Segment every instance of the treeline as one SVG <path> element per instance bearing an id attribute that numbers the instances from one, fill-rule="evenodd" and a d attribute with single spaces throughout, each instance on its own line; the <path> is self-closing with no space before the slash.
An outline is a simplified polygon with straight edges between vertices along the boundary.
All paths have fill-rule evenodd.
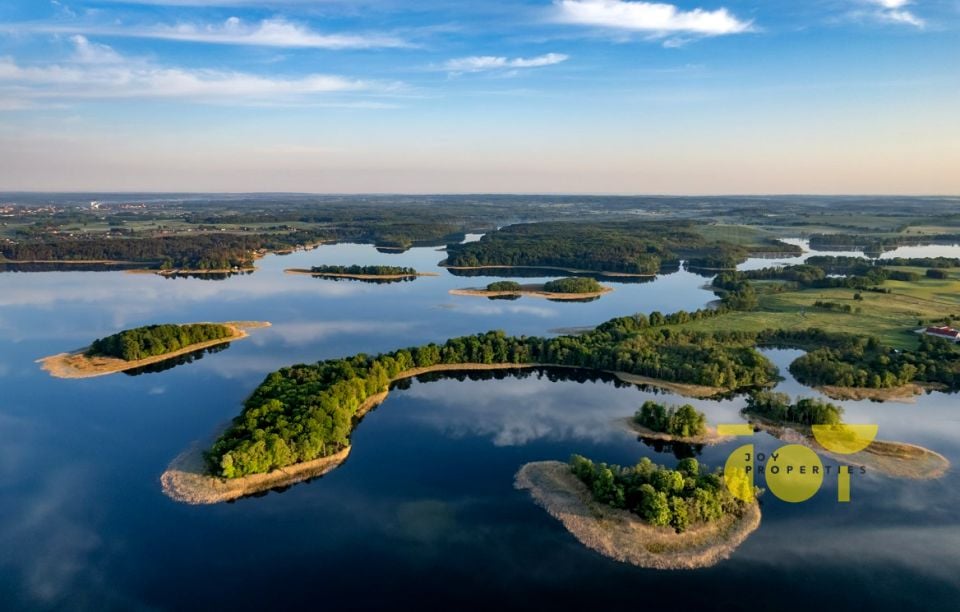
<path id="1" fill-rule="evenodd" d="M 729 514 L 739 513 L 743 507 L 743 502 L 733 497 L 725 485 L 721 476 L 715 473 L 704 473 L 698 461 L 693 458 L 682 459 L 674 470 L 653 463 L 645 457 L 635 466 L 627 467 L 597 463 L 579 455 L 573 455 L 569 463 L 572 473 L 589 489 L 595 501 L 630 511 L 654 526 L 669 526 L 679 533 L 696 524 L 713 522 Z"/>
<path id="2" fill-rule="evenodd" d="M 169 324 L 151 325 L 123 331 L 94 341 L 86 352 L 87 356 L 107 356 L 133 361 L 166 354 L 180 350 L 194 344 L 226 338 L 232 336 L 232 330 L 225 325 L 201 323 L 182 325 Z"/>
<path id="3" fill-rule="evenodd" d="M 891 388 L 914 382 L 943 384 L 952 389 L 960 388 L 960 353 L 952 342 L 928 336 L 921 336 L 917 349 L 912 351 L 897 351 L 871 340 L 852 336 L 841 344 L 812 350 L 794 361 L 790 366 L 790 372 L 801 382 L 808 385 L 827 385 L 870 388 Z"/>
<path id="4" fill-rule="evenodd" d="M 842 407 L 818 399 L 804 398 L 792 402 L 789 395 L 770 391 L 759 391 L 750 394 L 747 399 L 747 403 L 743 413 L 755 415 L 782 424 L 798 424 L 807 426 L 818 425 L 832 425 L 841 423 L 843 411 Z"/>
<path id="5" fill-rule="evenodd" d="M 521 284 L 515 281 L 496 281 L 488 284 L 486 287 L 486 291 L 497 292 L 518 292 L 522 290 Z"/>
<path id="6" fill-rule="evenodd" d="M 587 277 L 570 277 L 548 281 L 544 284 L 543 291 L 550 293 L 594 293 L 602 291 L 603 287 L 597 280 Z"/>
<path id="7" fill-rule="evenodd" d="M 723 302 L 733 309 L 750 309 L 756 306 L 756 294 L 751 282 L 757 280 L 775 280 L 793 283 L 800 288 L 844 288 L 858 290 L 872 290 L 887 280 L 914 282 L 922 278 L 919 273 L 905 270 L 896 270 L 874 265 L 857 258 L 845 258 L 853 261 L 848 264 L 824 263 L 824 267 L 809 264 L 779 267 L 773 267 L 744 271 L 730 271 L 719 274 L 712 281 L 712 287 L 724 291 Z M 933 273 L 946 279 L 947 273 L 939 269 L 927 270 L 928 277 Z"/>
<path id="8" fill-rule="evenodd" d="M 819 233 L 810 235 L 809 240 L 810 247 L 817 250 L 862 250 L 866 253 L 873 254 L 879 254 L 902 246 L 935 244 L 936 243 L 956 243 L 960 238 L 960 234 L 954 233 L 947 233 L 935 235 L 904 235 L 883 237 L 849 234 L 825 234 Z"/>
<path id="9" fill-rule="evenodd" d="M 668 406 L 649 400 L 648 399 L 634 415 L 634 422 L 654 431 L 680 437 L 691 437 L 705 434 L 707 429 L 705 414 L 696 410 L 691 404 L 685 404 L 681 406 Z"/>
<path id="10" fill-rule="evenodd" d="M 654 275 L 664 266 L 674 266 L 684 257 L 691 266 L 729 268 L 745 260 L 750 252 L 749 248 L 725 242 L 707 240 L 690 221 L 660 221 L 652 222 L 621 221 L 587 223 L 553 222 L 512 225 L 486 235 L 480 241 L 448 245 L 447 266 L 470 267 L 487 265 L 528 266 L 548 266 Z M 779 242 L 770 246 L 778 250 L 792 248 Z"/>
<path id="11" fill-rule="evenodd" d="M 443 364 L 545 364 L 624 372 L 678 382 L 734 389 L 768 384 L 776 378 L 776 368 L 755 349 L 736 341 L 735 337 L 652 329 L 650 333 L 621 338 L 604 331 L 556 338 L 512 337 L 496 332 L 451 339 L 442 345 L 432 344 L 374 356 L 361 355 L 284 368 L 269 375 L 246 401 L 242 413 L 213 446 L 207 457 L 213 473 L 229 478 L 257 473 L 335 453 L 346 445 L 356 410 L 367 398 L 386 389 L 388 382 L 403 371 Z"/>
<path id="12" fill-rule="evenodd" d="M 682 310 L 673 313 L 663 314 L 658 311 L 654 311 L 647 315 L 643 313 L 614 318 L 598 326 L 595 331 L 599 333 L 606 333 L 616 338 L 621 338 L 642 330 L 669 325 L 675 325 L 712 318 L 726 314 L 729 310 L 722 308 L 705 308 L 690 312 Z"/>
<path id="13" fill-rule="evenodd" d="M 848 313 L 852 313 L 855 309 L 850 305 L 837 302 L 818 300 L 814 302 L 813 307 L 818 309 L 835 312 Z"/>
<path id="14" fill-rule="evenodd" d="M 367 266 L 353 265 L 348 266 L 340 265 L 322 265 L 312 267 L 311 272 L 319 274 L 340 274 L 359 275 L 382 276 L 413 276 L 418 274 L 417 270 L 411 267 L 388 266 L 382 265 L 365 265 Z"/>
<path id="15" fill-rule="evenodd" d="M 9 260 L 102 260 L 142 262 L 151 267 L 162 269 L 188 268 L 209 270 L 251 266 L 258 251 L 289 248 L 305 243 L 316 237 L 312 234 L 256 235 L 221 233 L 198 233 L 193 235 L 145 238 L 99 238 L 33 242 L 11 243 L 0 245 L 0 252 Z"/>

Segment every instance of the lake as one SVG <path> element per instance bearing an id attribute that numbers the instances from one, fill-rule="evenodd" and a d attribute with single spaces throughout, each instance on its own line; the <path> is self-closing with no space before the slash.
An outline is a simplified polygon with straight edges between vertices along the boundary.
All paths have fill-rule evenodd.
<path id="1" fill-rule="evenodd" d="M 486 285 L 493 277 L 457 277 L 435 267 L 445 254 L 429 247 L 388 255 L 368 246 L 344 244 L 260 260 L 256 273 L 214 280 L 107 272 L 3 273 L 0 279 L 0 600 L 7 609 L 240 609 L 446 606 L 468 608 L 591 607 L 636 608 L 648 605 L 806 610 L 816 608 L 955 610 L 960 597 L 960 480 L 955 469 L 935 482 L 897 480 L 870 473 L 853 477 L 851 503 L 837 504 L 835 479 L 809 501 L 791 505 L 764 494 L 762 526 L 729 559 L 712 568 L 690 572 L 657 572 L 619 564 L 586 549 L 513 484 L 513 475 L 525 462 L 584 454 L 596 460 L 630 465 L 645 456 L 667 465 L 692 452 L 710 466 L 720 466 L 742 440 L 703 449 L 656 447 L 641 442 L 618 423 L 648 398 L 679 402 L 682 398 L 553 370 L 412 382 L 397 390 L 355 430 L 353 453 L 344 465 L 321 479 L 234 503 L 196 507 L 175 503 L 162 494 L 158 478 L 173 457 L 239 413 L 242 401 L 269 372 L 286 365 L 363 352 L 373 353 L 493 329 L 532 336 L 586 326 L 634 312 L 694 310 L 715 299 L 704 278 L 681 270 L 645 283 L 612 283 L 616 291 L 590 303 L 563 303 L 531 298 L 508 301 L 449 295 L 449 289 Z M 51 379 L 34 361 L 40 357 L 77 348 L 120 329 L 151 323 L 267 319 L 274 327 L 253 331 L 250 338 L 166 370 L 82 380 Z M 909 404 L 842 401 L 848 423 L 879 423 L 880 438 L 921 444 L 960 463 L 960 425 L 955 396 L 933 393 Z M 410 266 L 440 275 L 389 285 L 284 274 L 284 268 L 353 263 Z M 738 422 L 743 398 L 691 401 L 714 422 Z M 795 395 L 817 395 L 790 378 L 786 367 L 799 351 L 768 350 L 786 378 L 778 388 Z M 764 433 L 749 440 L 765 453 L 781 445 Z M 958 256 L 957 247 L 938 247 L 936 254 Z M 778 260 L 752 260 L 743 267 L 761 267 Z"/>

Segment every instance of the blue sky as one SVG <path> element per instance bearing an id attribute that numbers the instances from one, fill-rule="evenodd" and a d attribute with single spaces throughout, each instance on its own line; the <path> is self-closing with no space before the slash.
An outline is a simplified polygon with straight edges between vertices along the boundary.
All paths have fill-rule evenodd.
<path id="1" fill-rule="evenodd" d="M 0 6 L 0 189 L 373 192 L 718 193 L 960 193 L 960 0 L 695 1 L 671 4 L 615 0 L 531 0 L 508 2 L 364 0 L 136 0 L 9 0 Z"/>

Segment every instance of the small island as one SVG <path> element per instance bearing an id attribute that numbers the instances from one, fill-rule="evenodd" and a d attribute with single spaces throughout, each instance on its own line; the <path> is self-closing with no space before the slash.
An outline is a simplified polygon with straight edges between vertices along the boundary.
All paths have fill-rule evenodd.
<path id="1" fill-rule="evenodd" d="M 792 402 L 788 395 L 769 391 L 761 391 L 750 394 L 743 412 L 755 427 L 785 441 L 804 445 L 839 462 L 872 470 L 890 477 L 921 480 L 938 479 L 949 470 L 950 462 L 942 455 L 924 447 L 901 442 L 876 440 L 877 429 L 876 425 L 847 425 L 842 422 L 843 408 L 821 400 L 805 398 Z"/>
<path id="2" fill-rule="evenodd" d="M 515 483 L 516 488 L 529 491 L 534 500 L 556 518 L 585 546 L 615 560 L 646 568 L 661 569 L 693 569 L 711 566 L 728 557 L 760 524 L 761 516 L 758 501 L 747 503 L 736 498 L 730 493 L 719 474 L 705 473 L 695 458 L 682 459 L 674 470 L 656 465 L 645 457 L 634 467 L 598 464 L 575 454 L 568 464 L 556 461 L 527 463 L 517 472 Z"/>
<path id="3" fill-rule="evenodd" d="M 44 370 L 59 378 L 86 378 L 100 376 L 139 368 L 204 349 L 242 339 L 248 336 L 248 329 L 267 327 L 269 322 L 241 322 L 150 325 L 127 330 L 96 340 L 88 347 L 72 352 L 55 355 L 38 360 Z"/>
<path id="4" fill-rule="evenodd" d="M 409 267 L 374 265 L 363 266 L 357 265 L 323 265 L 314 266 L 309 269 L 294 268 L 285 270 L 286 273 L 295 274 L 302 274 L 317 277 L 336 279 L 348 279 L 366 281 L 388 281 L 411 280 L 421 276 L 439 276 L 435 273 L 418 272 L 416 269 Z"/>
<path id="5" fill-rule="evenodd" d="M 713 445 L 731 440 L 732 436 L 720 436 L 715 428 L 707 426 L 705 415 L 689 404 L 678 406 L 669 406 L 648 400 L 641 407 L 627 422 L 629 429 L 644 439 L 693 444 Z"/>
<path id="6" fill-rule="evenodd" d="M 552 300 L 592 300 L 612 291 L 611 287 L 602 285 L 593 278 L 585 277 L 570 277 L 549 281 L 542 284 L 529 284 L 523 285 L 514 281 L 499 281 L 491 283 L 482 289 L 452 289 L 449 293 L 453 295 L 479 296 L 493 299 L 502 298 L 514 298 L 525 296 L 544 298 Z"/>

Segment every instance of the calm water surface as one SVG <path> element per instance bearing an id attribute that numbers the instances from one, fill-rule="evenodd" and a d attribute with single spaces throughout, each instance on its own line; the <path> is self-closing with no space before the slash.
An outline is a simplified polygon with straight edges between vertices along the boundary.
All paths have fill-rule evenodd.
<path id="1" fill-rule="evenodd" d="M 509 302 L 448 295 L 450 288 L 484 285 L 490 278 L 425 277 L 409 283 L 378 285 L 286 275 L 282 269 L 328 263 L 387 263 L 431 271 L 444 254 L 428 248 L 384 255 L 367 246 L 341 245 L 261 261 L 255 274 L 214 281 L 117 273 L 9 273 L 0 275 L 0 604 L 3 609 L 241 609 L 447 606 L 516 608 L 533 606 L 637 608 L 646 605 L 788 609 L 856 607 L 875 609 L 956 609 L 960 598 L 960 483 L 955 470 L 935 482 L 910 482 L 869 474 L 854 478 L 852 503 L 840 505 L 830 478 L 814 499 L 794 506 L 765 495 L 763 524 L 726 563 L 697 572 L 663 573 L 620 565 L 583 548 L 553 519 L 512 487 L 513 475 L 524 462 L 582 455 L 628 465 L 645 456 L 666 464 L 690 452 L 712 466 L 721 465 L 736 443 L 704 449 L 654 447 L 639 441 L 618 424 L 648 398 L 681 399 L 600 380 L 567 380 L 552 370 L 480 379 L 413 381 L 364 419 L 354 436 L 354 450 L 348 463 L 320 480 L 229 504 L 198 508 L 174 503 L 161 494 L 158 477 L 175 455 L 238 413 L 242 401 L 267 373 L 284 365 L 361 352 L 374 352 L 492 329 L 527 335 L 594 324 L 635 311 L 695 309 L 714 299 L 703 278 L 683 271 L 640 284 L 616 284 L 616 291 L 592 303 L 558 303 L 529 298 Z M 79 346 L 122 328 L 151 323 L 248 319 L 274 322 L 250 338 L 166 371 L 83 380 L 52 379 L 33 360 Z M 955 396 L 931 394 L 912 404 L 844 402 L 848 421 L 880 423 L 880 437 L 925 445 L 960 463 L 960 427 Z M 742 399 L 692 401 L 713 422 L 737 422 Z M 783 373 L 798 351 L 769 351 Z M 762 433 L 753 439 L 759 450 L 773 451 L 780 443 Z M 788 377 L 780 388 L 793 394 L 816 395 Z"/>

